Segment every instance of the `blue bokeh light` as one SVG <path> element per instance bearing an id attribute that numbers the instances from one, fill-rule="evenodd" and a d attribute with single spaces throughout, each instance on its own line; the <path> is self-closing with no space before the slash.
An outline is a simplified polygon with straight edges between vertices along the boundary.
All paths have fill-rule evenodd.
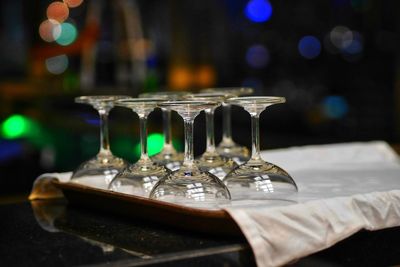
<path id="1" fill-rule="evenodd" d="M 304 36 L 304 37 L 300 39 L 298 46 L 299 53 L 305 58 L 309 59 L 313 59 L 320 55 L 321 49 L 321 44 L 319 40 L 316 37 L 312 36 Z"/>
<path id="2" fill-rule="evenodd" d="M 14 158 L 22 154 L 23 152 L 23 147 L 21 143 L 16 141 L 0 140 L 0 162 L 6 161 L 12 158 Z"/>
<path id="3" fill-rule="evenodd" d="M 362 53 L 364 48 L 363 43 L 363 38 L 361 34 L 359 32 L 353 31 L 353 38 L 350 44 L 341 51 L 347 54 L 354 55 L 360 54 Z"/>
<path id="4" fill-rule="evenodd" d="M 351 44 L 349 46 L 344 49 L 344 53 L 345 52 L 352 55 L 358 54 L 362 52 L 363 48 L 363 47 L 362 43 L 358 40 L 353 40 Z"/>
<path id="5" fill-rule="evenodd" d="M 272 7 L 271 3 L 267 0 L 250 0 L 247 4 L 245 10 L 245 14 L 247 18 L 253 22 L 260 23 L 265 22 L 269 20 L 272 14 Z"/>
<path id="6" fill-rule="evenodd" d="M 322 102 L 323 112 L 326 117 L 333 119 L 339 119 L 343 117 L 348 113 L 349 109 L 348 103 L 347 102 L 345 98 L 341 96 L 328 96 L 324 98 Z"/>
<path id="7" fill-rule="evenodd" d="M 248 48 L 248 49 L 246 53 L 246 61 L 251 67 L 256 68 L 262 68 L 264 67 L 269 63 L 270 57 L 268 49 L 264 46 L 260 44 L 256 44 Z"/>

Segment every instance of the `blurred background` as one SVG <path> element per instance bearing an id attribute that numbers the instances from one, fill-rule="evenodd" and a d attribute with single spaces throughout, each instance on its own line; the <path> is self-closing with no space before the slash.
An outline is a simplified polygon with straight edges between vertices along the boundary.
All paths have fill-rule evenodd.
<path id="1" fill-rule="evenodd" d="M 394 144 L 400 141 L 400 57 L 400 0 L 209 0 L 195 1 L 173 0 L 60 0 L 5 0 L 0 2 L 0 195 L 4 198 L 28 193 L 35 178 L 41 173 L 71 171 L 83 161 L 95 155 L 99 148 L 99 120 L 96 111 L 89 106 L 74 103 L 74 97 L 81 95 L 112 94 L 127 94 L 136 97 L 139 93 L 166 90 L 196 90 L 209 87 L 245 86 L 254 87 L 256 95 L 278 95 L 287 97 L 287 104 L 270 107 L 261 117 L 261 149 L 268 149 L 298 145 L 375 140 L 379 139 Z M 132 111 L 114 107 L 110 114 L 110 132 L 111 150 L 117 155 L 135 162 L 140 154 L 139 141 L 138 118 Z M 240 108 L 233 108 L 233 137 L 236 142 L 250 147 L 250 116 Z M 160 111 L 156 111 L 149 117 L 149 150 L 152 155 L 161 149 L 163 142 Z M 195 145 L 196 156 L 205 150 L 204 114 L 196 118 Z M 183 132 L 181 119 L 175 114 L 173 118 L 173 142 L 180 151 L 183 146 Z M 221 110 L 216 111 L 216 139 L 221 141 Z"/>

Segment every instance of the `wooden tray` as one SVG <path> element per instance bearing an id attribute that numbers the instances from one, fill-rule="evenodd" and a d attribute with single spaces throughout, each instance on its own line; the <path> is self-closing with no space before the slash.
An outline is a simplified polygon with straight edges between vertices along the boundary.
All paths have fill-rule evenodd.
<path id="1" fill-rule="evenodd" d="M 147 198 L 119 193 L 90 187 L 73 183 L 63 183 L 56 180 L 53 182 L 55 186 L 63 191 L 65 197 L 70 204 L 89 208 L 99 210 L 103 212 L 116 214 L 130 217 L 187 230 L 205 233 L 210 233 L 219 235 L 242 236 L 241 230 L 235 222 L 227 212 L 223 210 L 209 210 L 192 208 L 166 202 L 154 200 Z"/>

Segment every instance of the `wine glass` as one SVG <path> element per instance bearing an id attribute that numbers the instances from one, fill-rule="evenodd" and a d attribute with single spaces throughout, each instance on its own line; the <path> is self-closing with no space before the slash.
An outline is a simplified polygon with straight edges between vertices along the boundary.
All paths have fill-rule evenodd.
<path id="1" fill-rule="evenodd" d="M 132 111 L 138 114 L 140 122 L 140 131 L 141 153 L 140 159 L 134 164 L 130 165 L 116 175 L 109 185 L 109 189 L 113 191 L 147 197 L 154 185 L 162 178 L 167 175 L 169 171 L 163 166 L 158 165 L 149 158 L 147 151 L 147 117 L 157 106 L 158 102 L 163 100 L 152 98 L 130 98 L 128 99 L 123 99 L 116 102 L 116 105 L 132 109 Z"/>
<path id="2" fill-rule="evenodd" d="M 182 164 L 183 160 L 183 153 L 177 152 L 172 143 L 171 126 L 171 110 L 164 108 L 160 108 L 162 109 L 163 123 L 164 143 L 162 151 L 151 157 L 153 161 L 168 168 L 169 170 L 174 171 L 179 169 Z M 139 98 L 157 98 L 167 100 L 179 100 L 188 93 L 185 92 L 162 91 L 164 92 L 158 92 L 144 93 L 139 95 Z"/>
<path id="3" fill-rule="evenodd" d="M 208 101 L 186 100 L 180 101 L 170 101 L 159 104 L 160 107 L 166 108 L 177 111 L 184 121 L 185 137 L 185 144 L 184 161 L 180 169 L 171 173 L 159 181 L 154 187 L 150 194 L 150 198 L 196 207 L 215 207 L 221 204 L 228 204 L 230 199 L 230 194 L 226 186 L 214 175 L 207 172 L 201 171 L 195 163 L 193 149 L 193 129 L 195 117 L 203 110 L 216 107 L 219 103 Z"/>
<path id="4" fill-rule="evenodd" d="M 250 153 L 247 147 L 239 145 L 234 142 L 232 138 L 231 125 L 231 104 L 224 102 L 222 103 L 223 115 L 223 135 L 222 140 L 216 148 L 218 153 L 224 157 L 233 159 L 239 165 L 244 163 L 249 159 Z M 227 93 L 236 97 L 245 95 L 249 95 L 253 93 L 253 88 L 241 87 L 224 87 L 220 88 L 210 88 L 201 90 L 201 92 L 214 92 Z"/>
<path id="5" fill-rule="evenodd" d="M 274 164 L 265 161 L 261 158 L 260 153 L 259 122 L 259 115 L 269 106 L 285 102 L 285 98 L 281 97 L 260 96 L 258 97 L 239 97 L 228 99 L 227 103 L 241 106 L 251 115 L 252 129 L 252 154 L 250 160 L 236 169 L 226 176 L 224 182 L 230 190 L 233 199 L 262 199 L 266 198 L 272 199 L 283 198 L 298 191 L 297 186 L 294 180 L 285 170 Z"/>
<path id="6" fill-rule="evenodd" d="M 82 163 L 72 174 L 71 181 L 99 188 L 106 189 L 108 185 L 117 173 L 125 168 L 128 164 L 126 161 L 113 155 L 110 149 L 108 130 L 108 115 L 111 109 L 113 108 L 116 101 L 122 99 L 127 98 L 127 96 L 81 96 L 74 99 L 76 103 L 88 104 L 93 106 L 98 111 L 100 118 L 100 149 L 97 155 L 93 158 Z"/>
<path id="7" fill-rule="evenodd" d="M 230 172 L 238 166 L 236 162 L 229 158 L 220 156 L 217 151 L 215 146 L 214 131 L 214 113 L 217 106 L 216 106 L 205 109 L 206 119 L 206 151 L 195 161 L 200 170 L 207 171 L 216 176 L 221 180 Z M 202 93 L 187 95 L 186 98 L 195 100 L 204 101 L 216 101 L 219 105 L 228 98 L 233 97 L 229 93 L 217 92 L 212 92 L 208 93 Z"/>

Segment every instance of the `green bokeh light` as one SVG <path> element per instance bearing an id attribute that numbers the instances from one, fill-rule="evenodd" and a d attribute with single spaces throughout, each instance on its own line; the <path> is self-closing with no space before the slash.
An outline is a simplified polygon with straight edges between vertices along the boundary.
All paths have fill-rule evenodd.
<path id="1" fill-rule="evenodd" d="M 162 150 L 164 143 L 164 138 L 163 134 L 158 133 L 154 133 L 149 135 L 148 136 L 147 143 L 148 151 L 148 155 L 151 156 L 152 156 L 158 153 Z M 139 157 L 141 152 L 141 148 L 140 141 L 135 147 L 135 154 Z"/>
<path id="2" fill-rule="evenodd" d="M 61 24 L 61 32 L 60 36 L 56 39 L 56 41 L 59 45 L 66 46 L 71 44 L 76 40 L 77 36 L 77 31 L 76 27 L 72 24 L 67 22 Z"/>
<path id="3" fill-rule="evenodd" d="M 29 119 L 23 116 L 18 114 L 13 114 L 2 123 L 1 131 L 2 129 L 2 135 L 7 139 L 12 139 L 26 136 L 29 132 L 31 127 L 31 123 Z"/>

